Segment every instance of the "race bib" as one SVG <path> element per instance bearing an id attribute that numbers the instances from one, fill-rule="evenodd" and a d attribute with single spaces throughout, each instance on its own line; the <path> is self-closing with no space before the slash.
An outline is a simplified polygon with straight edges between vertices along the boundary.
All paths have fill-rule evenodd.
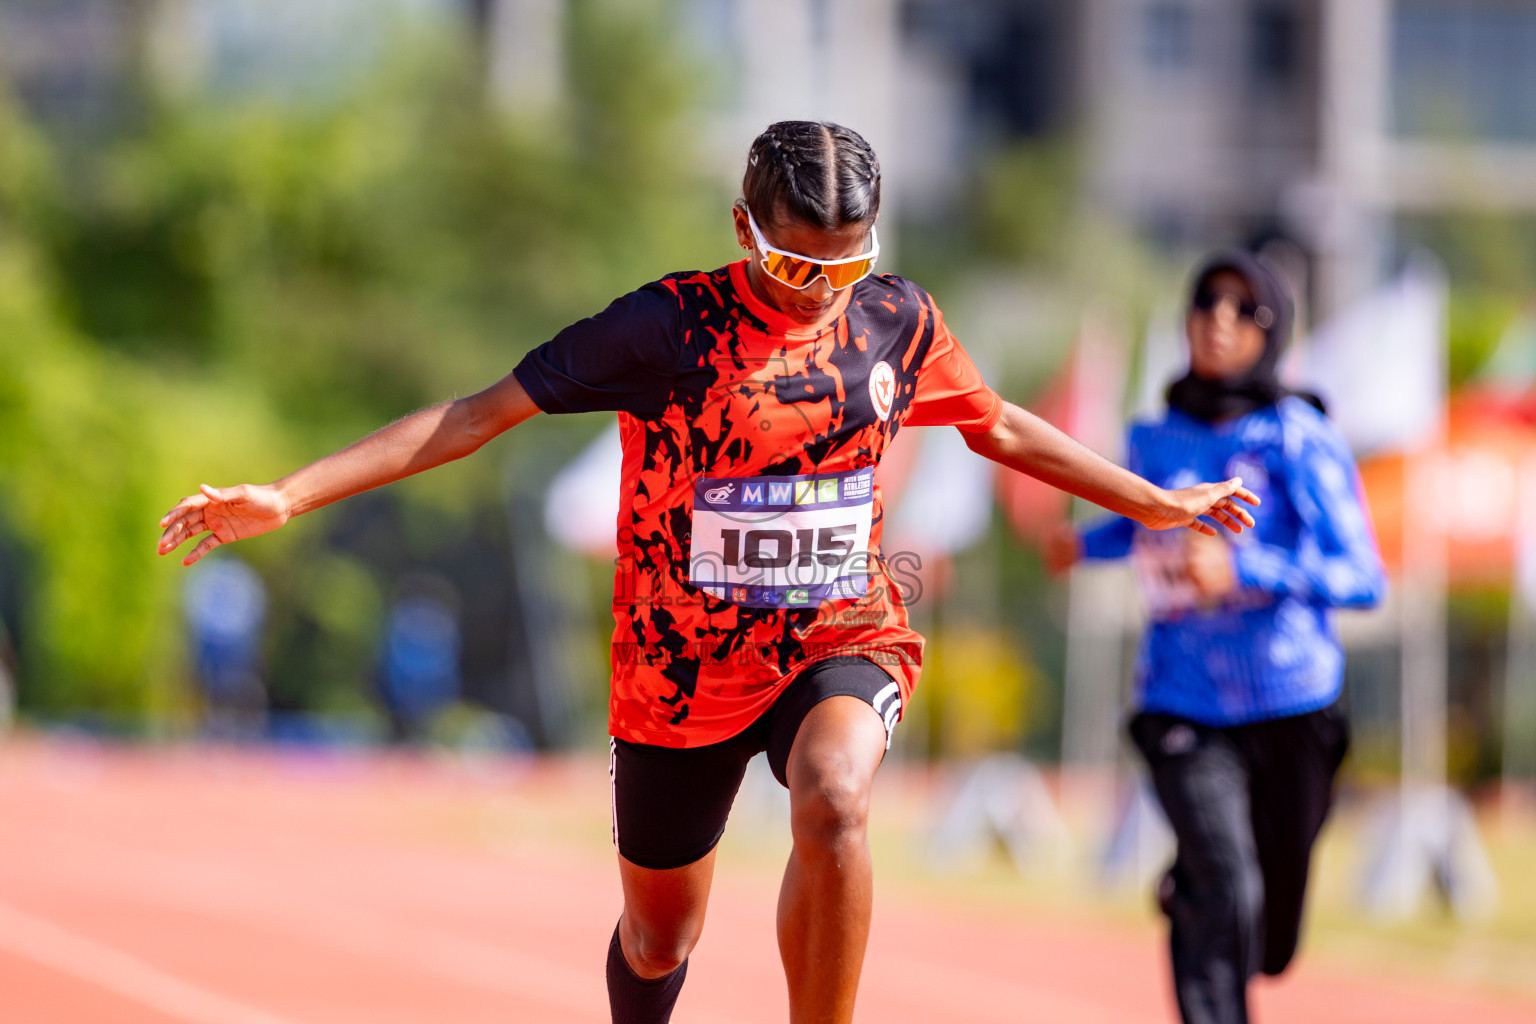
<path id="1" fill-rule="evenodd" d="M 699 589 L 738 605 L 770 608 L 815 606 L 825 599 L 859 599 L 867 594 L 871 559 L 869 548 L 873 507 L 873 467 L 835 474 L 700 479 L 695 483 L 691 525 L 690 582 Z"/>
<path id="2" fill-rule="evenodd" d="M 1236 613 L 1271 604 L 1273 599 L 1259 590 L 1238 590 L 1213 603 L 1203 600 L 1194 585 L 1187 577 L 1184 538 L 1181 532 L 1155 533 L 1139 530 L 1130 556 L 1149 618 L 1154 621 L 1170 621 L 1196 610 L 1209 613 Z"/>
<path id="3" fill-rule="evenodd" d="M 1154 621 L 1174 619 L 1198 607 L 1200 594 L 1186 576 L 1183 538 L 1175 533 L 1153 535 L 1139 530 L 1133 547 L 1131 559 L 1148 615 Z"/>

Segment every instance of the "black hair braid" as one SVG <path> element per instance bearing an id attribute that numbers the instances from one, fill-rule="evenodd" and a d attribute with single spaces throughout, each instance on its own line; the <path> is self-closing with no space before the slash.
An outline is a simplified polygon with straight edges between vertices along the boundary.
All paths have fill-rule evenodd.
<path id="1" fill-rule="evenodd" d="M 830 122 L 788 121 L 772 123 L 752 144 L 743 183 L 743 198 L 760 223 L 777 223 L 787 217 L 830 230 L 848 223 L 872 222 L 878 213 L 880 178 L 879 162 L 869 144 L 853 130 Z"/>
<path id="2" fill-rule="evenodd" d="M 815 156 L 805 150 L 798 139 L 786 129 L 793 122 L 781 122 L 770 126 L 764 134 L 779 175 L 780 186 L 787 196 L 775 198 L 763 215 L 776 222 L 779 214 L 780 199 L 788 199 L 788 205 L 797 210 L 814 210 L 817 215 L 813 218 L 816 223 L 825 223 L 825 212 L 816 201 L 816 196 L 808 193 L 800 184 L 800 176 L 807 164 L 815 160 Z"/>
<path id="3" fill-rule="evenodd" d="M 859 134 L 841 125 L 826 123 L 824 126 L 836 157 L 837 185 L 836 191 L 839 201 L 839 219 L 843 222 L 861 222 L 874 219 L 878 211 L 881 172 L 878 158 L 866 140 Z"/>

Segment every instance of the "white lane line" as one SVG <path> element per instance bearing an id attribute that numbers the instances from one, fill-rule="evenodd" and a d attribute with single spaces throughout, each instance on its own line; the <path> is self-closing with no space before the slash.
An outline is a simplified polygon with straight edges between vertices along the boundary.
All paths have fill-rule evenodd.
<path id="1" fill-rule="evenodd" d="M 0 947 L 11 953 L 108 990 L 137 1003 L 188 1024 L 297 1024 L 292 1018 L 278 1016 L 234 1000 L 170 974 L 117 949 L 65 929 L 49 921 L 0 903 Z"/>

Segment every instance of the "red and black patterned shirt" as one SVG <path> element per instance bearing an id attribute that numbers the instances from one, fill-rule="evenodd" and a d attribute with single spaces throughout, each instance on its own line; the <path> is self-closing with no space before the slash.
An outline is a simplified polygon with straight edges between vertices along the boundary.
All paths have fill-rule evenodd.
<path id="1" fill-rule="evenodd" d="M 984 433 L 1000 419 L 1003 405 L 951 334 L 928 293 L 898 276 L 872 276 L 843 292 L 822 322 L 801 326 L 752 295 L 744 261 L 713 271 L 672 274 L 615 301 L 603 312 L 568 328 L 520 362 L 515 376 L 543 412 L 618 411 L 624 450 L 615 588 L 610 733 L 629 741 L 678 748 L 721 742 L 752 724 L 804 665 L 825 657 L 858 654 L 878 663 L 899 683 L 904 707 L 919 675 L 923 639 L 909 627 L 902 594 L 879 553 L 883 505 L 873 470 L 902 425 L 951 425 Z"/>

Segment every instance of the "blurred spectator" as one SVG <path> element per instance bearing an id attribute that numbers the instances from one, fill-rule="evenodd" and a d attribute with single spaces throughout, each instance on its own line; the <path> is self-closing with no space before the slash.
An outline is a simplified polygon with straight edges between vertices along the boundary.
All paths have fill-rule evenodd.
<path id="1" fill-rule="evenodd" d="M 1166 417 L 1131 428 L 1128 446 L 1130 468 L 1163 487 L 1180 487 L 1196 480 L 1238 477 L 1262 500 L 1255 529 L 1229 538 L 1186 532 L 1157 534 L 1117 516 L 1078 535 L 1068 528 L 1053 538 L 1046 556 L 1058 569 L 1081 559 L 1133 558 L 1151 621 L 1138 661 L 1138 710 L 1129 726 L 1178 841 L 1175 862 L 1158 887 L 1158 901 L 1169 918 L 1175 995 L 1185 1024 L 1247 1024 L 1247 981 L 1259 972 L 1276 976 L 1289 965 L 1298 942 L 1312 846 L 1331 808 L 1334 779 L 1348 746 L 1348 725 L 1336 704 L 1343 684 L 1343 656 L 1329 609 L 1373 605 L 1385 589 L 1384 573 L 1360 498 L 1359 476 L 1347 446 L 1315 397 L 1282 386 L 1277 368 L 1294 321 L 1294 303 L 1283 277 L 1269 264 L 1243 251 L 1211 256 L 1194 278 L 1185 322 L 1191 369 L 1169 387 Z"/>
<path id="2" fill-rule="evenodd" d="M 422 583 L 407 587 L 389 611 L 378 673 L 378 694 L 391 723 L 391 742 L 413 744 L 425 740 L 434 718 L 460 695 L 460 637 L 458 616 L 451 603 L 452 595 L 445 583 L 433 586 Z"/>
<path id="3" fill-rule="evenodd" d="M 0 736 L 4 736 L 9 730 L 14 720 L 17 694 L 16 677 L 16 665 L 9 632 L 3 619 L 0 619 Z"/>
<path id="4" fill-rule="evenodd" d="M 196 671 L 205 713 L 205 732 L 221 738 L 253 738 L 260 735 L 265 721 L 266 695 L 259 671 L 261 635 L 266 613 L 266 588 L 257 573 L 238 557 L 225 556 L 207 563 L 190 575 L 185 591 L 185 610 L 195 654 Z"/>
<path id="5" fill-rule="evenodd" d="M 9 532 L 4 522 L 0 520 L 0 738 L 13 726 L 20 701 L 21 659 L 20 625 L 22 594 L 25 588 L 22 552 L 17 548 L 14 535 Z"/>

